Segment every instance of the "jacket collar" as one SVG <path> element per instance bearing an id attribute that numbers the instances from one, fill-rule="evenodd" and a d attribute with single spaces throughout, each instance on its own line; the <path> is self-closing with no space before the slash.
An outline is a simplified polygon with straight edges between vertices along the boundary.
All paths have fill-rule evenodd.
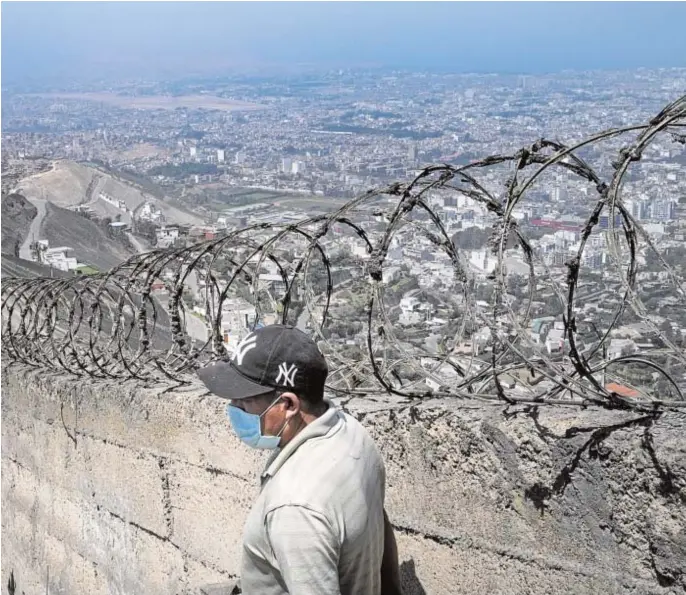
<path id="1" fill-rule="evenodd" d="M 326 435 L 342 422 L 342 418 L 341 413 L 329 399 L 323 398 L 328 405 L 326 412 L 309 424 L 300 432 L 282 449 L 276 450 L 267 462 L 265 469 L 261 475 L 262 485 L 269 478 L 273 477 L 277 472 L 302 444 L 311 439 Z"/>

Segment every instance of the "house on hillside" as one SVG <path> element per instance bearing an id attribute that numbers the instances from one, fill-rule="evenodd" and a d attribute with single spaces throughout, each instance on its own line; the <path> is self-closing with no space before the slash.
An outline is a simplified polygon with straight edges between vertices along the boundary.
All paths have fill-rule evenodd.
<path id="1" fill-rule="evenodd" d="M 109 226 L 114 236 L 115 235 L 123 235 L 128 229 L 128 223 L 118 221 L 114 221 L 109 224 Z"/>
<path id="2" fill-rule="evenodd" d="M 45 264 L 63 271 L 75 270 L 78 265 L 77 259 L 68 255 L 68 254 L 74 250 L 70 247 L 63 246 L 65 247 L 49 248 L 43 252 L 42 257 Z"/>
<path id="3" fill-rule="evenodd" d="M 259 275 L 259 282 L 260 286 L 266 288 L 272 295 L 276 297 L 284 295 L 287 289 L 287 286 L 280 274 L 268 274 L 264 273 Z"/>
<path id="4" fill-rule="evenodd" d="M 157 247 L 167 247 L 172 245 L 179 236 L 179 228 L 176 226 L 165 226 L 155 230 L 157 242 Z"/>
<path id="5" fill-rule="evenodd" d="M 229 353 L 233 354 L 237 346 L 244 337 L 249 334 L 256 320 L 257 313 L 255 307 L 242 298 L 228 298 L 222 303 L 221 322 L 221 327 L 224 345 Z"/>
<path id="6" fill-rule="evenodd" d="M 165 282 L 158 278 L 156 278 L 153 282 L 150 288 L 152 292 L 166 292 L 167 288 Z"/>
<path id="7" fill-rule="evenodd" d="M 140 210 L 139 213 L 139 218 L 149 220 L 154 222 L 162 220 L 162 214 L 161 210 L 157 209 L 152 203 L 146 202 Z"/>
<path id="8" fill-rule="evenodd" d="M 608 348 L 607 355 L 609 359 L 614 359 L 618 357 L 629 355 L 636 353 L 638 349 L 634 341 L 630 339 L 611 339 L 610 344 Z"/>
<path id="9" fill-rule="evenodd" d="M 531 338 L 535 343 L 540 344 L 542 343 L 548 332 L 548 330 L 554 327 L 555 317 L 550 316 L 533 319 L 531 323 L 531 330 L 530 334 Z"/>

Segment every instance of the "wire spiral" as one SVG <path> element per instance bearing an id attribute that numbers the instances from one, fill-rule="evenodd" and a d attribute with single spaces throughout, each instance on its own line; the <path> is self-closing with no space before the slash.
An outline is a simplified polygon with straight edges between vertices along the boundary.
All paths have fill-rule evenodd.
<path id="1" fill-rule="evenodd" d="M 496 155 L 458 167 L 444 164 L 427 167 L 408 183 L 397 183 L 365 193 L 333 212 L 284 225 L 261 222 L 185 248 L 156 250 L 133 257 L 105 274 L 64 278 L 8 278 L 2 285 L 2 334 L 4 355 L 12 361 L 96 378 L 188 382 L 194 370 L 211 360 L 227 357 L 222 322 L 238 313 L 230 309 L 237 296 L 254 307 L 254 326 L 276 316 L 279 322 L 308 326 L 330 363 L 329 389 L 353 396 L 391 393 L 409 398 L 446 397 L 483 400 L 487 402 L 594 405 L 635 410 L 686 406 L 675 372 L 686 369 L 686 354 L 655 324 L 637 289 L 641 249 L 655 256 L 663 272 L 664 282 L 682 308 L 686 299 L 686 283 L 660 253 L 654 241 L 628 209 L 621 193 L 632 168 L 655 140 L 686 144 L 686 95 L 673 102 L 645 124 L 604 131 L 571 146 L 543 139 L 510 155 Z M 576 253 L 566 264 L 566 277 L 550 269 L 534 248 L 516 214 L 540 180 L 554 170 L 583 184 L 592 194 Z M 433 262 L 450 268 L 452 277 L 440 279 L 440 289 L 424 290 L 434 307 L 448 316 L 429 332 L 424 324 L 398 325 L 393 286 L 383 277 L 407 233 L 418 239 L 431 251 Z M 488 249 L 496 264 L 491 273 L 478 279 L 448 231 L 445 212 L 435 207 L 435 200 L 460 196 L 483 206 L 494 223 Z M 608 215 L 607 249 L 620 299 L 605 329 L 579 314 L 583 291 L 584 254 L 598 232 L 601 215 Z M 540 286 L 553 289 L 564 326 L 565 353 L 555 358 L 533 339 L 529 330 Z M 664 347 L 611 358 L 605 354 L 613 332 L 627 313 L 650 329 Z M 670 399 L 649 390 L 637 387 L 638 396 L 628 397 L 608 389 L 604 379 L 627 382 L 620 372 L 629 366 L 647 368 L 669 384 Z M 580 156 L 589 148 L 606 142 L 624 142 L 605 179 Z M 508 290 L 508 255 L 515 245 L 528 271 L 526 297 L 517 304 Z M 192 309 L 193 295 L 202 297 L 204 318 L 198 318 Z M 505 188 L 494 189 L 492 171 L 507 175 Z M 488 304 L 476 299 L 475 287 L 489 285 Z M 189 330 L 191 324 L 207 329 L 207 339 L 197 340 Z M 519 389 L 511 390 L 512 378 L 525 379 L 527 373 L 538 382 L 515 382 Z M 271 271 L 271 290 L 259 275 Z M 434 335 L 436 348 L 426 347 L 427 334 Z M 488 339 L 476 349 L 477 332 Z"/>

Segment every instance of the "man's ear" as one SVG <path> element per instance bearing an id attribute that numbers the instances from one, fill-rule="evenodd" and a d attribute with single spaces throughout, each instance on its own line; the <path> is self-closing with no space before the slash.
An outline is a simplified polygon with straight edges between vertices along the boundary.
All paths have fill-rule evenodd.
<path id="1" fill-rule="evenodd" d="M 302 404 L 300 398 L 294 393 L 291 392 L 281 393 L 281 397 L 287 408 L 287 411 L 294 411 L 295 414 L 298 414 L 301 410 L 301 406 Z"/>

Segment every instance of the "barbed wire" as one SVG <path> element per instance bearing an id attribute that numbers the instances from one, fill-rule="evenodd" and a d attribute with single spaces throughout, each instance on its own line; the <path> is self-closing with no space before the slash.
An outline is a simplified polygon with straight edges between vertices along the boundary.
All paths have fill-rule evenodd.
<path id="1" fill-rule="evenodd" d="M 328 215 L 319 215 L 289 224 L 258 223 L 191 246 L 156 250 L 135 256 L 106 273 L 68 278 L 8 278 L 2 285 L 3 354 L 12 361 L 96 378 L 187 383 L 196 369 L 209 361 L 229 357 L 224 334 L 226 327 L 277 321 L 309 329 L 330 363 L 329 390 L 352 397 L 388 393 L 407 398 L 450 397 L 493 403 L 598 406 L 646 411 L 686 405 L 680 384 L 674 377 L 686 370 L 686 355 L 656 323 L 637 290 L 641 250 L 654 255 L 677 304 L 686 303 L 686 285 L 624 202 L 621 191 L 630 169 L 656 140 L 684 144 L 686 95 L 673 102 L 645 124 L 604 131 L 571 146 L 543 138 L 509 155 L 496 155 L 461 166 L 442 164 L 426 167 L 408 183 L 396 183 L 362 194 Z M 527 237 L 517 211 L 540 179 L 555 170 L 598 196 L 591 201 L 574 256 L 566 264 L 566 276 L 554 270 Z M 602 214 L 609 223 L 603 236 L 613 273 L 604 276 L 614 281 L 620 298 L 604 330 L 590 316 L 581 316 L 582 273 L 587 246 L 598 234 Z M 412 256 L 404 279 L 389 283 L 398 262 L 396 251 L 408 237 L 425 245 L 439 276 L 433 287 L 418 288 L 423 301 L 446 317 L 435 321 L 399 321 L 398 288 L 409 279 L 408 269 L 433 266 Z M 481 205 L 493 222 L 488 251 L 496 265 L 478 275 L 448 232 L 447 211 L 434 205 L 447 200 Z M 552 290 L 561 316 L 563 352 L 555 354 L 537 342 L 530 330 L 540 287 Z M 609 358 L 606 351 L 621 321 L 629 313 L 663 346 Z M 588 148 L 605 142 L 623 142 L 605 180 L 581 156 Z M 515 247 L 527 272 L 525 297 L 517 302 L 508 290 L 509 258 Z M 670 398 L 626 378 L 625 370 L 648 368 L 655 387 L 669 388 Z M 478 286 L 490 286 L 488 303 L 475 299 Z M 499 175 L 508 176 L 503 190 L 493 187 Z M 610 388 L 620 383 L 632 391 L 632 395 Z"/>

